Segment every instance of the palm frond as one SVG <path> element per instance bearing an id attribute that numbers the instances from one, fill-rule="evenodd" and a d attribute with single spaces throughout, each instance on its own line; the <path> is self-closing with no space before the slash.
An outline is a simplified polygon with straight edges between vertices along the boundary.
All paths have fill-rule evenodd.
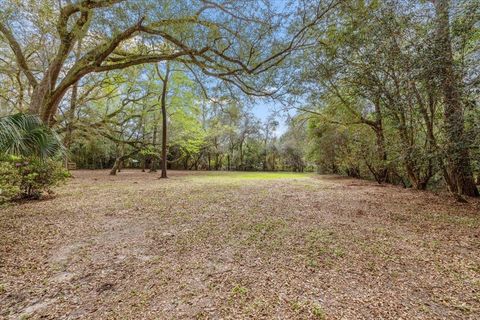
<path id="1" fill-rule="evenodd" d="M 0 118 L 0 154 L 11 154 L 25 156 L 35 156 L 43 159 L 52 157 L 64 151 L 60 137 L 51 129 L 42 123 L 38 116 L 20 113 Z"/>

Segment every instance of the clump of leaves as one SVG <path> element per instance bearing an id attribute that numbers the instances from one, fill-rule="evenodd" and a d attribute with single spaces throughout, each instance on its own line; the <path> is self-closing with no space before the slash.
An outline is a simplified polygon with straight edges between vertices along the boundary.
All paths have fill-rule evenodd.
<path id="1" fill-rule="evenodd" d="M 156 149 L 152 146 L 149 146 L 144 148 L 138 153 L 144 158 L 147 159 L 157 158 L 160 158 L 160 155 Z"/>
<path id="2" fill-rule="evenodd" d="M 37 116 L 19 113 L 10 116 L 0 117 L 0 154 L 7 155 L 16 155 L 26 157 L 34 157 L 42 159 L 52 158 L 60 153 L 64 152 L 64 148 L 58 135 L 50 128 L 44 124 Z"/>

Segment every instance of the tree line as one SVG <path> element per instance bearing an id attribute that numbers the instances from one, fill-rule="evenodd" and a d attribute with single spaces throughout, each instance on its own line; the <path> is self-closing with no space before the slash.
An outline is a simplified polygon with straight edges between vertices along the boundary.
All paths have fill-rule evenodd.
<path id="1" fill-rule="evenodd" d="M 346 0 L 312 1 L 299 0 L 280 4 L 276 1 L 159 1 L 95 0 L 44 1 L 6 1 L 0 13 L 0 93 L 2 116 L 21 112 L 35 115 L 62 137 L 68 159 L 85 168 L 110 168 L 113 175 L 126 164 L 154 172 L 160 168 L 165 178 L 167 168 L 214 170 L 316 170 L 320 172 L 342 174 L 421 189 L 446 187 L 461 200 L 462 195 L 479 196 L 476 183 L 480 182 L 479 93 L 480 73 L 478 68 L 480 4 L 465 0 L 406 1 Z M 267 99 L 275 101 L 284 118 L 276 116 L 260 119 L 253 115 L 251 106 Z"/>
<path id="2" fill-rule="evenodd" d="M 255 116 L 251 111 L 245 100 L 235 98 L 229 95 L 212 98 L 202 97 L 201 90 L 179 65 L 170 64 L 163 68 L 157 67 L 132 69 L 128 79 L 121 74 L 115 75 L 115 83 L 123 82 L 122 86 L 111 87 L 112 80 L 103 79 L 103 87 L 96 82 L 97 95 L 102 98 L 78 106 L 76 110 L 78 116 L 70 117 L 59 117 L 58 131 L 69 135 L 68 141 L 69 159 L 82 168 L 98 169 L 112 168 L 111 173 L 115 174 L 123 166 L 140 168 L 144 171 L 155 172 L 162 167 L 174 169 L 195 170 L 262 170 L 266 171 L 283 170 L 303 171 L 308 167 L 302 153 L 292 146 L 295 142 L 276 133 L 280 123 L 273 115 L 262 120 Z"/>
<path id="3" fill-rule="evenodd" d="M 477 185 L 480 181 L 479 152 L 479 84 L 480 76 L 478 67 L 480 31 L 479 27 L 480 7 L 476 1 L 436 1 L 419 3 L 400 1 L 362 1 L 342 3 L 334 17 L 334 23 L 320 26 L 312 30 L 313 48 L 297 56 L 297 67 L 303 70 L 296 77 L 307 102 L 297 108 L 297 130 L 304 131 L 309 137 L 308 155 L 324 172 L 343 173 L 351 176 L 374 179 L 380 183 L 394 183 L 418 189 L 435 188 L 445 185 L 455 194 L 478 196 Z"/>

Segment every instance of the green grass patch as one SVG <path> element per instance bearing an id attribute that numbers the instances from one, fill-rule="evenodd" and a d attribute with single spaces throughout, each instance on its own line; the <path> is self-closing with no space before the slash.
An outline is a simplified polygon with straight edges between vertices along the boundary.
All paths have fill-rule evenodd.
<path id="1" fill-rule="evenodd" d="M 432 215 L 432 219 L 433 221 L 447 224 L 460 226 L 472 228 L 479 228 L 480 226 L 480 221 L 479 217 L 475 216 L 468 216 L 454 215 L 446 213 L 442 213 L 440 214 L 436 214 Z"/>
<path id="2" fill-rule="evenodd" d="M 204 174 L 193 176 L 190 178 L 197 180 L 207 179 L 208 180 L 214 179 L 223 180 L 264 180 L 287 179 L 304 179 L 309 177 L 313 174 L 309 173 L 304 173 L 282 172 L 235 172 L 207 172 Z"/>
<path id="3" fill-rule="evenodd" d="M 244 296 L 249 292 L 248 288 L 245 287 L 238 284 L 232 288 L 231 293 L 232 296 Z"/>
<path id="4" fill-rule="evenodd" d="M 305 265 L 311 268 L 318 268 L 321 264 L 330 263 L 336 259 L 342 258 L 346 256 L 346 252 L 342 246 L 338 242 L 338 237 L 334 231 L 320 228 L 316 228 L 307 233 L 305 247 L 306 258 Z"/>
<path id="5" fill-rule="evenodd" d="M 308 314 L 308 318 L 317 319 L 323 320 L 326 319 L 326 314 L 322 307 L 317 303 L 316 302 L 304 301 L 303 302 L 299 301 L 295 301 L 291 303 L 291 309 L 297 316 L 304 315 L 306 319 Z"/>
<path id="6" fill-rule="evenodd" d="M 241 232 L 245 234 L 246 238 L 242 242 L 243 245 L 250 246 L 254 246 L 261 250 L 273 252 L 283 247 L 286 238 L 289 231 L 288 224 L 284 220 L 275 218 L 266 218 L 265 220 L 253 223 L 249 223 L 241 226 Z"/>

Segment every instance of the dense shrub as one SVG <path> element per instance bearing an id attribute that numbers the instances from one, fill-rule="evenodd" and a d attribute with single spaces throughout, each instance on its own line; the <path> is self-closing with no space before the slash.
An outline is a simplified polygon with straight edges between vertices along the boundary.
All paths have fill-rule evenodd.
<path id="1" fill-rule="evenodd" d="M 64 181 L 70 174 L 65 170 L 59 161 L 51 160 L 46 160 L 42 161 L 32 158 L 23 158 L 15 156 L 11 156 L 0 160 L 0 186 L 1 190 L 0 197 L 0 203 L 14 199 L 26 198 L 37 199 L 45 192 L 51 192 L 51 188 Z"/>
<path id="2" fill-rule="evenodd" d="M 11 200 L 16 197 L 21 193 L 20 190 L 21 177 L 19 172 L 15 165 L 9 162 L 4 161 L 0 161 L 0 203 L 6 202 Z"/>

